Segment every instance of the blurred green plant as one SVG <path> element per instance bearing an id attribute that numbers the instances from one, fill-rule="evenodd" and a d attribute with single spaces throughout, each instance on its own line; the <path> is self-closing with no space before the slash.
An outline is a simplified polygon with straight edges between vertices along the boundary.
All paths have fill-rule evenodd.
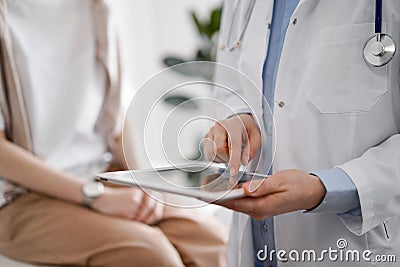
<path id="1" fill-rule="evenodd" d="M 180 57 L 174 56 L 169 56 L 165 57 L 163 61 L 167 66 L 171 66 L 189 61 L 215 61 L 217 47 L 218 33 L 220 28 L 222 9 L 222 5 L 220 5 L 210 11 L 208 18 L 207 16 L 205 19 L 200 19 L 195 11 L 191 11 L 190 14 L 199 35 L 200 35 L 198 48 L 194 57 L 194 58 L 187 60 Z"/>
<path id="2" fill-rule="evenodd" d="M 200 20 L 196 13 L 193 10 L 191 13 L 192 18 L 200 36 L 203 41 L 197 52 L 196 60 L 211 61 L 215 61 L 217 35 L 219 31 L 220 27 L 221 18 L 222 10 L 222 6 L 219 6 L 211 11 L 209 17 L 204 20 Z"/>
<path id="3" fill-rule="evenodd" d="M 195 12 L 193 10 L 191 13 L 192 18 L 195 24 L 200 35 L 205 35 L 210 40 L 212 40 L 213 35 L 219 31 L 221 19 L 222 10 L 222 6 L 221 6 L 212 10 L 208 19 L 206 20 L 201 21 Z"/>

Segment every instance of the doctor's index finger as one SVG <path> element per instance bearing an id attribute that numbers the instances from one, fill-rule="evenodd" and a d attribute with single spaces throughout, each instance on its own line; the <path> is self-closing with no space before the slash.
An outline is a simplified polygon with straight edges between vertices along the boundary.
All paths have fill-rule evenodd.
<path id="1" fill-rule="evenodd" d="M 242 156 L 242 131 L 240 127 L 235 126 L 229 131 L 228 130 L 228 135 L 229 157 L 229 161 L 230 175 L 232 176 L 236 176 L 240 167 L 240 164 Z"/>
<path id="2" fill-rule="evenodd" d="M 242 141 L 242 148 L 243 146 L 241 157 L 241 162 L 243 165 L 247 165 L 250 159 L 250 144 L 248 135 L 246 131 L 243 132 Z"/>

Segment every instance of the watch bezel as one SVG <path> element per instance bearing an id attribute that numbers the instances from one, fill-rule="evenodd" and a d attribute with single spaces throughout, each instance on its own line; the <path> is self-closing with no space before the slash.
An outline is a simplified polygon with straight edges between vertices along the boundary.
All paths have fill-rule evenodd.
<path id="1" fill-rule="evenodd" d="M 91 181 L 93 182 L 86 183 L 84 184 L 83 189 L 83 193 L 85 197 L 91 198 L 95 198 L 99 196 L 104 193 L 104 186 L 101 182 Z"/>

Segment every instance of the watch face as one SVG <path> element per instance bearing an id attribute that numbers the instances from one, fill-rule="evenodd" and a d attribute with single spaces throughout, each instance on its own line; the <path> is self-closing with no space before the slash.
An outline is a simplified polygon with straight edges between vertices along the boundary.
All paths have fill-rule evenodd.
<path id="1" fill-rule="evenodd" d="M 96 182 L 92 182 L 84 185 L 83 190 L 84 195 L 88 197 L 93 198 L 97 197 L 103 193 L 104 191 L 104 187 L 102 183 Z"/>

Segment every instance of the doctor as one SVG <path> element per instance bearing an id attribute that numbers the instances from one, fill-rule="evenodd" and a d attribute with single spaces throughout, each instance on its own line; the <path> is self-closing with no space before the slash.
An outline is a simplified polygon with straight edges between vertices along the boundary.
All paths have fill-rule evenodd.
<path id="1" fill-rule="evenodd" d="M 399 53 L 393 53 L 394 43 L 400 44 L 400 0 L 377 1 L 373 0 L 246 0 L 225 1 L 218 61 L 237 69 L 249 77 L 262 91 L 273 111 L 275 127 L 273 137 L 276 147 L 271 171 L 266 162 L 255 168 L 261 148 L 265 154 L 272 153 L 272 146 L 259 146 L 271 142 L 257 125 L 255 118 L 264 116 L 269 109 L 256 94 L 248 94 L 244 88 L 236 91 L 250 103 L 257 103 L 253 113 L 244 111 L 237 99 L 226 93 L 217 96 L 231 107 L 238 113 L 219 122 L 205 135 L 216 143 L 216 155 L 211 145 L 205 146 L 206 157 L 217 162 L 228 162 L 232 173 L 236 173 L 241 163 L 248 164 L 253 171 L 266 170 L 273 173 L 267 180 L 245 183 L 246 198 L 222 204 L 241 213 L 234 213 L 228 266 L 397 266 L 400 259 L 400 130 Z M 381 17 L 382 32 L 390 35 L 393 43 L 384 43 L 387 54 L 369 50 L 366 44 L 375 34 L 375 25 L 379 31 Z M 372 64 L 370 54 L 378 58 L 381 64 Z M 252 216 L 251 223 L 243 213 Z M 360 256 L 352 259 L 350 253 Z"/>

